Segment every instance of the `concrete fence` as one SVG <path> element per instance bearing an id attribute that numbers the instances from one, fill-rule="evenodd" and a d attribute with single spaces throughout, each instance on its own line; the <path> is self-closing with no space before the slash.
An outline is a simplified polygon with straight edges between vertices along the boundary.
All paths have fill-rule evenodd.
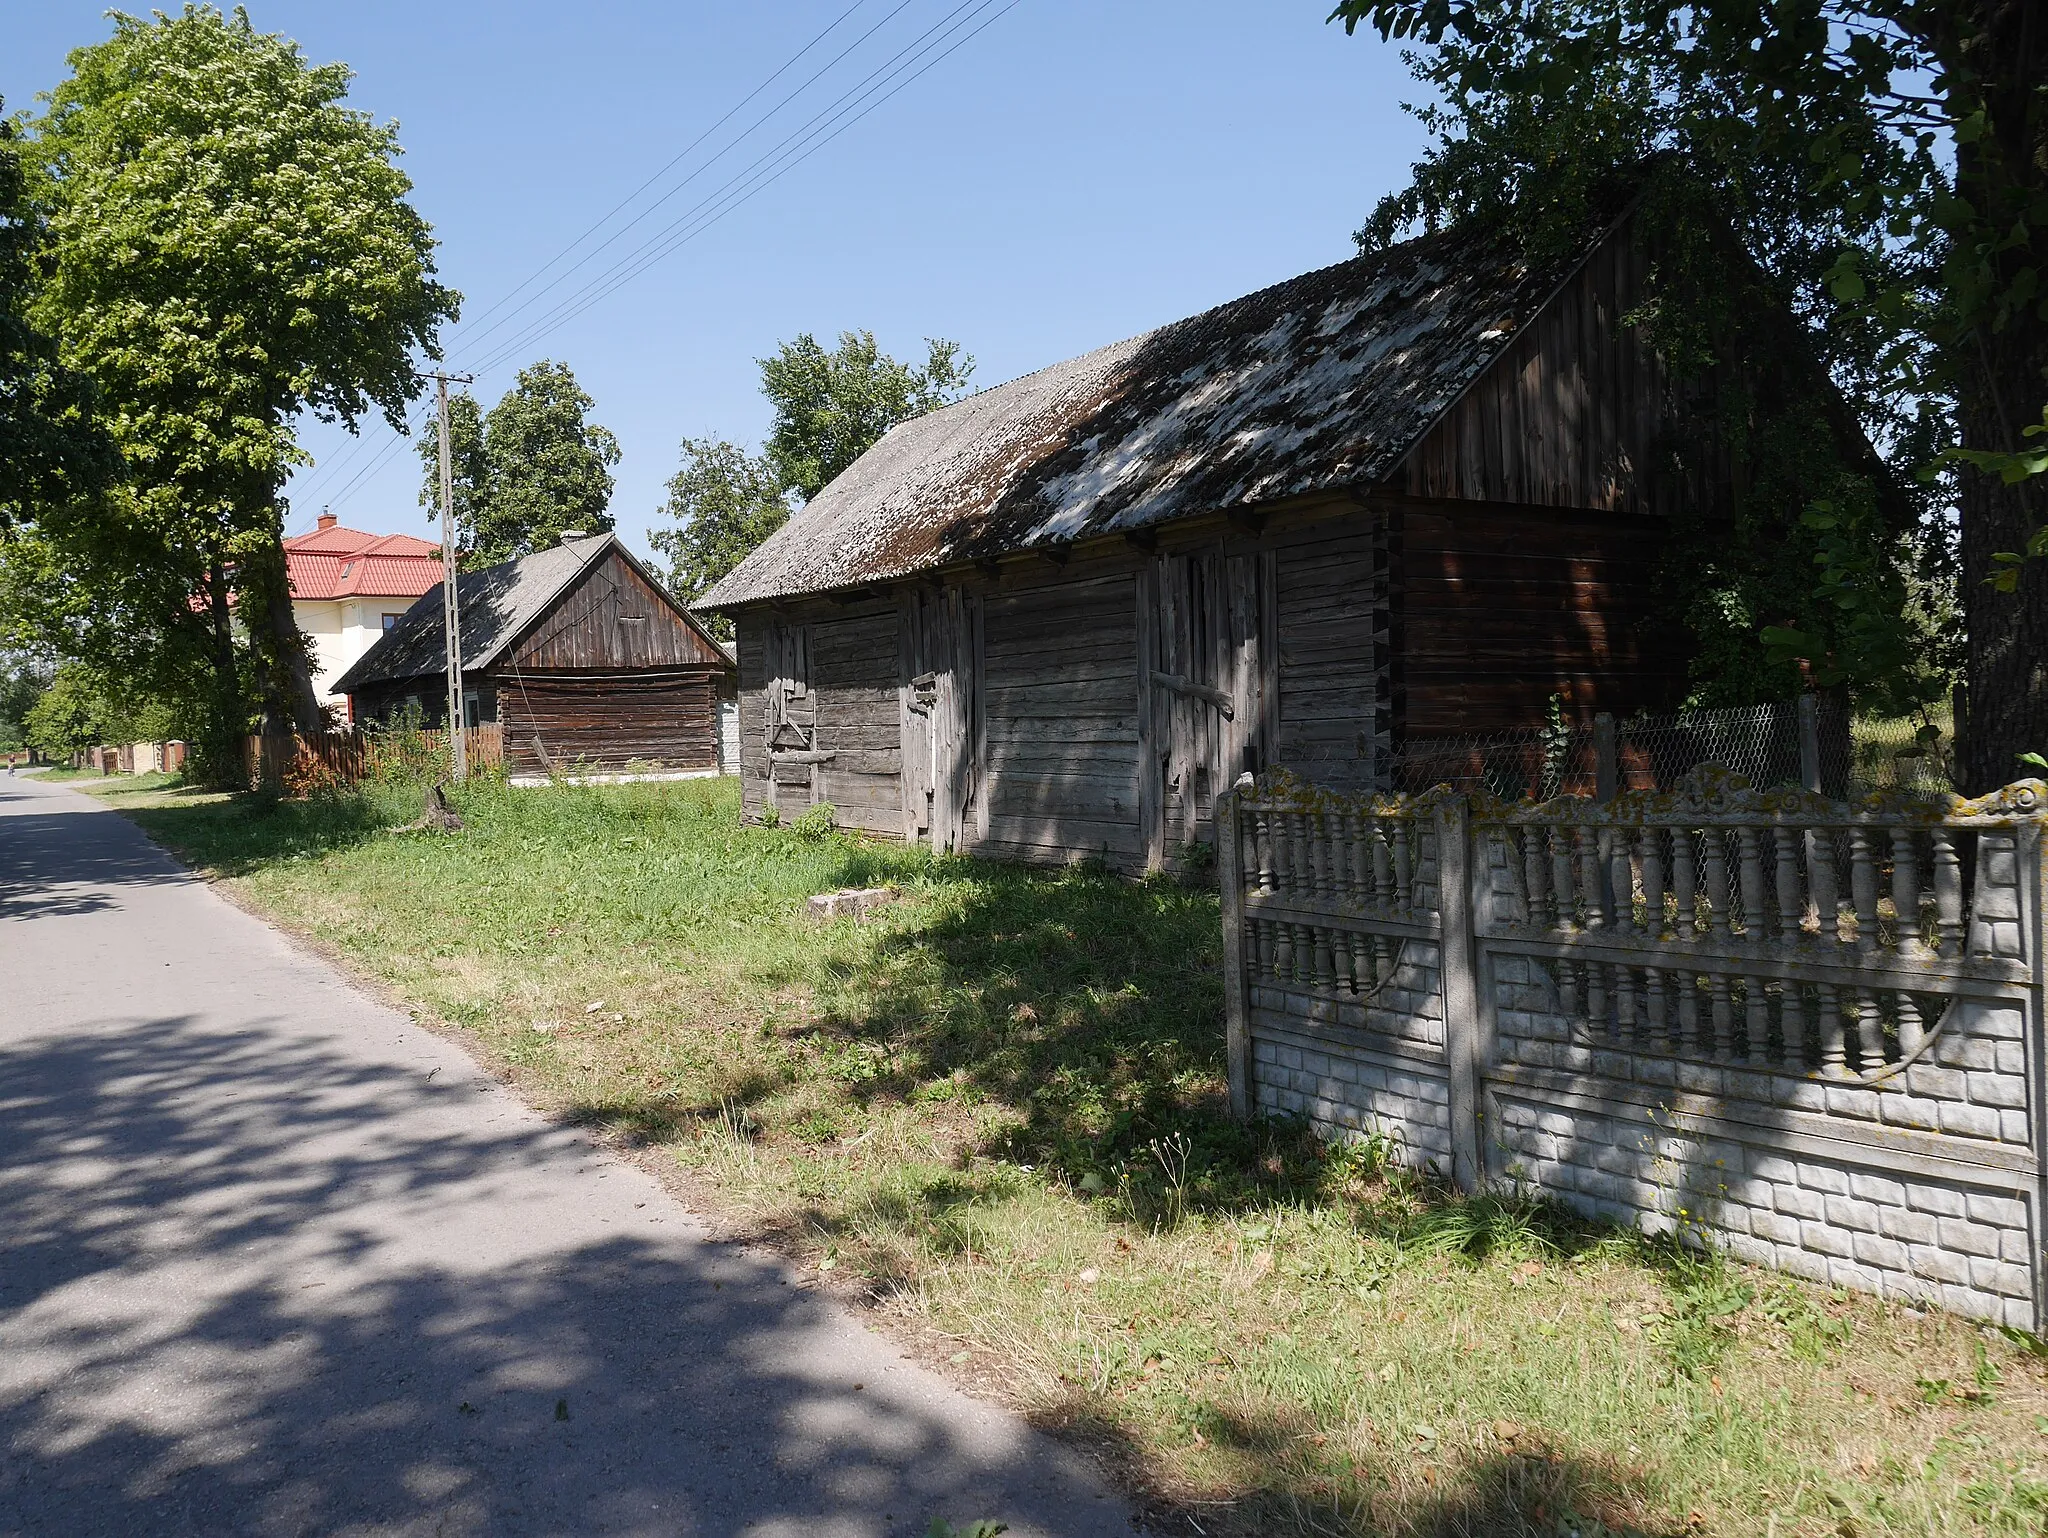
<path id="1" fill-rule="evenodd" d="M 1382 1132 L 1468 1189 L 1524 1183 L 1589 1212 L 1656 1231 L 1681 1230 L 1739 1256 L 1833 1284 L 1901 1296 L 2031 1330 L 2048 1325 L 2048 1267 L 2042 1260 L 2043 839 L 2048 787 L 2028 780 L 1981 799 L 1891 796 L 1853 805 L 1798 791 L 1761 793 L 1709 766 L 1670 792 L 1512 804 L 1438 791 L 1412 796 L 1344 797 L 1292 782 L 1240 787 L 1218 809 L 1234 1108 L 1303 1115 L 1330 1133 Z"/>

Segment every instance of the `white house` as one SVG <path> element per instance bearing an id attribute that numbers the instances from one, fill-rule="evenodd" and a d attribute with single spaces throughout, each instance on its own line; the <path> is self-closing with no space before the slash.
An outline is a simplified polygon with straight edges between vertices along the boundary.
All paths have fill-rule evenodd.
<path id="1" fill-rule="evenodd" d="M 310 637 L 316 689 L 323 705 L 345 711 L 346 697 L 331 692 L 331 684 L 394 625 L 417 598 L 435 588 L 442 579 L 439 544 L 404 534 L 379 535 L 340 526 L 334 514 L 322 513 L 315 531 L 283 541 L 297 626 Z"/>

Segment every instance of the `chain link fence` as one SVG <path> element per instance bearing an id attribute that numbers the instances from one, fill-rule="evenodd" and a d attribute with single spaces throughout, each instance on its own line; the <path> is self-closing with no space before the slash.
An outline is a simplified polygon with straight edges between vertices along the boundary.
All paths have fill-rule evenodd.
<path id="1" fill-rule="evenodd" d="M 1759 789 L 1815 783 L 1823 793 L 1846 799 L 1893 787 L 1939 793 L 1953 787 L 1953 725 L 1945 706 L 1920 717 L 1885 719 L 1853 716 L 1835 700 L 1815 697 L 1755 707 L 1626 718 L 1600 718 L 1589 727 L 1554 719 L 1549 725 L 1502 734 L 1407 741 L 1395 751 L 1393 784 L 1411 792 L 1442 783 L 1508 800 L 1545 800 L 1560 794 L 1601 795 L 1668 788 L 1703 763 L 1719 765 L 1744 776 Z"/>

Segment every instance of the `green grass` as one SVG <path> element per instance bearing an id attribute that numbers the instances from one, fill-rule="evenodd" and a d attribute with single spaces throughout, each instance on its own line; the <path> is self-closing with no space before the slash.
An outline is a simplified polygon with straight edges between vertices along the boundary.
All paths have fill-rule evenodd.
<path id="1" fill-rule="evenodd" d="M 453 837 L 392 831 L 418 813 L 418 793 L 386 788 L 299 804 L 122 782 L 89 785 L 258 907 L 325 942 L 465 1037 L 538 1103 L 677 1161 L 742 1225 L 863 1296 L 881 1319 L 943 1368 L 1098 1450 L 1182 1530 L 1216 1533 L 2036 1534 L 2048 1509 L 2048 1376 L 2027 1341 L 1691 1256 L 1513 1197 L 1459 1200 L 1401 1171 L 1384 1142 L 1329 1149 L 1294 1126 L 1237 1127 L 1223 1114 L 1218 913 L 1213 893 L 1088 870 L 1024 871 L 827 836 L 740 828 L 730 781 L 518 791 L 482 784 L 457 797 L 469 826 Z M 808 924 L 803 899 L 819 890 L 884 884 L 903 893 L 870 924 Z"/>

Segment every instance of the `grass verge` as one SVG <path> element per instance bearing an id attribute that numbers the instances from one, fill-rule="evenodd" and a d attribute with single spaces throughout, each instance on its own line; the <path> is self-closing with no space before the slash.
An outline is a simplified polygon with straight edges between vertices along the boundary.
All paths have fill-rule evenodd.
<path id="1" fill-rule="evenodd" d="M 687 1168 L 733 1219 L 853 1291 L 935 1361 L 1110 1457 L 1171 1530 L 1209 1534 L 2039 1534 L 2048 1518 L 2048 1373 L 2031 1340 L 1705 1260 L 1514 1198 L 1459 1199 L 1399 1169 L 1383 1142 L 1329 1149 L 1293 1126 L 1237 1127 L 1222 1112 L 1218 918 L 1213 894 L 1079 869 L 1044 873 L 738 824 L 731 782 L 462 792 L 466 830 L 450 837 L 392 831 L 418 812 L 418 793 L 388 788 L 301 803 L 211 795 L 123 779 L 85 785 L 258 908 L 332 947 L 467 1038 L 535 1101 Z M 903 895 L 869 924 L 806 922 L 809 893 L 889 883 Z"/>

